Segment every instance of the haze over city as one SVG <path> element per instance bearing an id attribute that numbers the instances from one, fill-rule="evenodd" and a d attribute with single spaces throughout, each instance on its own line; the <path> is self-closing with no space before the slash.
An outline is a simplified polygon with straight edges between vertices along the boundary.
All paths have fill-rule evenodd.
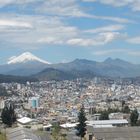
<path id="1" fill-rule="evenodd" d="M 77 58 L 84 59 L 94 60 L 98 61 L 102 61 L 109 57 L 114 58 L 120 58 L 126 60 L 130 62 L 139 64 L 140 50 L 139 46 L 140 44 L 140 33 L 139 29 L 140 17 L 139 15 L 140 11 L 140 0 L 27 0 L 0 0 L 0 64 L 3 64 L 7 62 L 10 57 L 17 56 L 28 51 L 45 60 L 52 63 L 64 62 L 68 62 L 73 60 Z"/>

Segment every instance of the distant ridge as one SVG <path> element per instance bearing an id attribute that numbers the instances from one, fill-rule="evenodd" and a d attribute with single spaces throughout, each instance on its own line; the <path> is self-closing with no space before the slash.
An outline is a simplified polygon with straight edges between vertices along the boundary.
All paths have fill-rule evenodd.
<path id="1" fill-rule="evenodd" d="M 52 68 L 48 68 L 39 73 L 33 76 L 34 77 L 40 80 L 58 80 L 56 81 L 65 80 L 71 80 L 77 77 L 73 77 L 75 76 L 70 73 L 71 72 L 66 72 Z"/>
<path id="2" fill-rule="evenodd" d="M 19 76 L 5 75 L 0 74 L 0 83 L 9 83 L 14 82 L 19 83 L 23 83 L 23 84 L 27 82 L 27 81 L 30 82 L 34 82 L 38 81 L 38 79 L 33 77 L 28 77 L 30 76 L 27 77 Z"/>
<path id="3" fill-rule="evenodd" d="M 85 59 L 75 59 L 74 61 L 66 63 L 50 64 L 47 61 L 43 60 L 28 52 L 26 52 L 17 57 L 12 58 L 8 63 L 9 64 L 1 65 L 0 68 L 0 74 L 12 75 L 21 76 L 30 76 L 32 75 L 36 77 L 41 80 L 41 79 L 45 80 L 46 79 L 59 79 L 57 80 L 78 78 L 80 77 L 91 78 L 96 76 L 115 77 L 120 77 L 124 78 L 133 77 L 139 77 L 140 75 L 140 65 L 131 63 L 117 58 L 118 59 L 107 58 L 105 61 L 101 62 L 94 61 Z"/>

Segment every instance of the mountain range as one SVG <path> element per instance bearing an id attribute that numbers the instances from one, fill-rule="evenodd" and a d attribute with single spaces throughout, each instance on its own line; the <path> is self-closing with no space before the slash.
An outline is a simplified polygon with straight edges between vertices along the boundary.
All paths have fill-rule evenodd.
<path id="1" fill-rule="evenodd" d="M 71 62 L 65 63 L 52 64 L 47 61 L 43 60 L 28 52 L 25 52 L 19 56 L 10 58 L 10 60 L 6 63 L 8 64 L 0 65 L 0 74 L 8 75 L 21 76 L 31 76 L 36 78 L 40 80 L 56 80 L 71 79 L 81 77 L 91 78 L 95 76 L 115 77 L 136 77 L 140 76 L 140 65 L 138 64 L 133 64 L 129 62 L 120 59 L 116 59 L 108 58 L 105 61 L 101 62 L 94 61 L 83 59 L 75 59 L 75 60 Z"/>

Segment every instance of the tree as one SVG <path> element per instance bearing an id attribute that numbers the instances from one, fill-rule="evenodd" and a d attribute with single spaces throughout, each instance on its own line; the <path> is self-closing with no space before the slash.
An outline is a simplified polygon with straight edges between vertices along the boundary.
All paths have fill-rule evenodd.
<path id="1" fill-rule="evenodd" d="M 123 101 L 122 99 L 122 109 L 124 107 L 125 103 L 124 99 Z"/>
<path id="2" fill-rule="evenodd" d="M 137 121 L 137 126 L 140 126 L 140 120 Z"/>
<path id="3" fill-rule="evenodd" d="M 89 110 L 89 114 L 93 114 L 97 113 L 96 108 L 91 107 Z"/>
<path id="4" fill-rule="evenodd" d="M 103 120 L 109 120 L 109 112 L 106 110 L 102 112 L 100 118 L 98 119 Z"/>
<path id="5" fill-rule="evenodd" d="M 10 127 L 12 126 L 12 125 L 16 120 L 16 115 L 14 109 L 14 107 L 11 103 L 8 107 L 8 105 L 4 107 L 3 111 L 2 109 L 1 119 L 2 117 L 2 122 Z"/>
<path id="6" fill-rule="evenodd" d="M 128 107 L 127 105 L 123 107 L 122 112 L 125 113 L 130 113 L 130 110 L 129 105 Z"/>
<path id="7" fill-rule="evenodd" d="M 66 139 L 67 135 L 66 134 L 61 132 L 61 128 L 59 124 L 54 124 L 52 128 L 52 134 L 51 132 L 52 138 L 52 140 L 67 140 L 67 137 Z"/>
<path id="8" fill-rule="evenodd" d="M 61 130 L 59 125 L 57 124 L 58 125 L 53 125 L 52 134 L 52 136 L 53 140 L 59 140 L 60 136 L 60 130 Z"/>
<path id="9" fill-rule="evenodd" d="M 136 108 L 135 110 L 131 112 L 130 118 L 131 126 L 136 126 L 137 124 L 139 114 L 138 113 Z"/>
<path id="10" fill-rule="evenodd" d="M 81 138 L 81 139 L 85 136 L 86 132 L 86 119 L 87 121 L 85 112 L 84 107 L 82 104 L 82 106 L 79 113 L 78 118 L 78 122 L 79 122 L 76 128 L 77 130 L 77 136 L 80 136 Z"/>

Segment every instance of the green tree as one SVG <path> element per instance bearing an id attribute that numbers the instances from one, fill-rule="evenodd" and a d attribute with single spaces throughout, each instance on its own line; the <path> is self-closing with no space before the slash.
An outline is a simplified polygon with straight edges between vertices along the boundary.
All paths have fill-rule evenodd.
<path id="1" fill-rule="evenodd" d="M 108 114 L 113 113 L 120 112 L 119 108 L 108 108 Z"/>
<path id="2" fill-rule="evenodd" d="M 59 140 L 61 135 L 60 131 L 61 131 L 60 127 L 57 123 L 57 125 L 53 125 L 52 132 L 52 139 L 55 140 Z"/>
<path id="3" fill-rule="evenodd" d="M 137 124 L 139 114 L 138 113 L 136 108 L 135 110 L 131 112 L 130 118 L 131 126 L 136 126 Z"/>
<path id="4" fill-rule="evenodd" d="M 66 134 L 61 132 L 61 128 L 59 124 L 54 124 L 52 128 L 52 134 L 51 132 L 52 138 L 52 140 L 67 140 L 67 137 L 66 139 L 67 135 Z"/>
<path id="5" fill-rule="evenodd" d="M 109 113 L 106 109 L 105 111 L 101 112 L 101 115 L 99 119 L 102 120 L 109 120 Z"/>
<path id="6" fill-rule="evenodd" d="M 124 107 L 125 103 L 124 99 L 123 101 L 122 99 L 122 109 Z"/>
<path id="7" fill-rule="evenodd" d="M 78 124 L 76 128 L 77 130 L 77 136 L 80 136 L 81 138 L 81 139 L 85 136 L 86 132 L 86 120 L 87 120 L 84 108 L 83 104 L 82 106 L 79 113 L 78 118 Z"/>
<path id="8" fill-rule="evenodd" d="M 140 120 L 137 121 L 137 126 L 140 126 Z"/>
<path id="9" fill-rule="evenodd" d="M 89 114 L 93 114 L 97 113 L 96 108 L 91 107 L 89 110 Z"/>
<path id="10" fill-rule="evenodd" d="M 66 139 L 67 135 L 65 134 L 61 134 L 61 140 L 67 140 L 67 137 Z"/>
<path id="11" fill-rule="evenodd" d="M 128 106 L 124 106 L 122 110 L 123 113 L 130 113 L 130 108 Z"/>
<path id="12" fill-rule="evenodd" d="M 11 127 L 12 125 L 16 120 L 16 115 L 14 109 L 14 107 L 11 103 L 9 106 L 5 106 L 3 110 L 2 109 L 1 119 L 2 117 L 2 122 L 8 126 Z"/>

